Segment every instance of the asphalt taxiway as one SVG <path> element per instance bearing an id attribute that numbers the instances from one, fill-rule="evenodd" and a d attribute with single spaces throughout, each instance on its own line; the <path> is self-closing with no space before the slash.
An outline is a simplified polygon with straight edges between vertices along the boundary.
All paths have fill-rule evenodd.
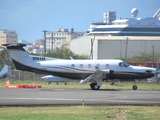
<path id="1" fill-rule="evenodd" d="M 0 88 L 0 106 L 34 106 L 53 105 L 81 105 L 83 100 L 84 100 L 85 105 L 160 105 L 160 91 L 138 91 L 140 90 L 134 91 L 135 90 L 127 91 L 121 91 L 99 90 L 97 91 L 93 90 L 73 89 L 12 89 Z"/>

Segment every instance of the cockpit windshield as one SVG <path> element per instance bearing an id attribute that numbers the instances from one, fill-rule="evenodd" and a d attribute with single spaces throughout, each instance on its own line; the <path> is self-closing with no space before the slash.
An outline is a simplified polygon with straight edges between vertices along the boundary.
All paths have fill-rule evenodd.
<path id="1" fill-rule="evenodd" d="M 119 65 L 121 67 L 126 67 L 130 66 L 130 64 L 126 62 L 120 62 Z"/>

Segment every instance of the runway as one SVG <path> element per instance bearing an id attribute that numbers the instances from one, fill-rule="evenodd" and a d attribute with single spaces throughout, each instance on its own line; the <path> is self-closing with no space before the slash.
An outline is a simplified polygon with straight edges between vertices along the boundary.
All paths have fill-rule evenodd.
<path id="1" fill-rule="evenodd" d="M 97 91 L 93 90 L 71 89 L 12 89 L 0 88 L 0 106 L 35 106 L 54 105 L 81 105 L 83 100 L 84 100 L 85 105 L 160 105 L 160 91 L 138 91 L 140 90 L 135 91 L 131 90 L 132 91 L 117 91 L 101 90 Z"/>

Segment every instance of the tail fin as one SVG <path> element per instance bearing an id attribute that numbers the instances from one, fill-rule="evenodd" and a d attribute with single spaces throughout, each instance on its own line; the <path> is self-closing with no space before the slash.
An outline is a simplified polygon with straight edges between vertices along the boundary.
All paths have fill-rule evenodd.
<path id="1" fill-rule="evenodd" d="M 0 77 L 4 78 L 7 77 L 8 73 L 8 69 L 9 69 L 8 65 L 4 65 L 4 66 L 0 72 Z"/>
<path id="2" fill-rule="evenodd" d="M 31 56 L 25 51 L 23 47 L 27 45 L 18 43 L 16 44 L 3 44 L 3 46 L 6 46 L 9 52 L 13 62 L 14 62 L 14 64 L 17 70 L 31 71 L 32 73 L 32 71 L 28 66 L 27 68 L 27 63 L 29 64 L 33 64 L 33 60 Z"/>

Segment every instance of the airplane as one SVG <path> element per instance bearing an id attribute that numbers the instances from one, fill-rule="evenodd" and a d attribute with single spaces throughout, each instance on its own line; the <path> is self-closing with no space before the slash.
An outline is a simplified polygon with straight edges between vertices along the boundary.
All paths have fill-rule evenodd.
<path id="1" fill-rule="evenodd" d="M 41 56 L 34 56 L 27 53 L 23 47 L 27 46 L 24 44 L 16 43 L 18 44 L 3 44 L 8 50 L 14 64 L 17 70 L 21 70 L 26 71 L 33 72 L 36 74 L 40 74 L 53 75 L 51 76 L 54 80 L 54 78 L 61 80 L 67 79 L 76 80 L 80 80 L 80 83 L 90 83 L 90 86 L 92 90 L 99 90 L 102 85 L 103 80 L 107 80 L 124 79 L 144 79 L 152 77 L 155 75 L 157 70 L 154 68 L 137 66 L 133 66 L 126 62 L 118 59 L 114 59 L 96 60 L 75 60 L 59 59 Z M 137 86 L 135 81 L 133 87 L 133 90 L 137 90 Z"/>
<path id="2" fill-rule="evenodd" d="M 8 68 L 9 70 L 9 66 L 5 64 L 4 65 L 0 72 L 0 79 L 5 78 L 8 76 L 8 70 L 9 72 Z"/>

